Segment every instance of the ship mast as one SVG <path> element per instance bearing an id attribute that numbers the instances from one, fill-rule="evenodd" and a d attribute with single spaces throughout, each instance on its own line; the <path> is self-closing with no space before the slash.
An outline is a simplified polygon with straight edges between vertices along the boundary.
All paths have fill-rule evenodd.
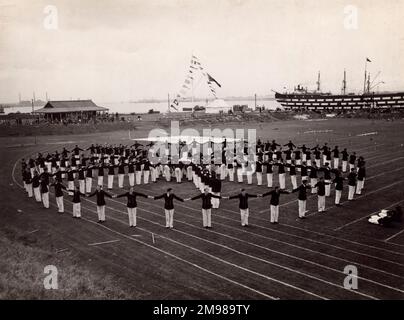
<path id="1" fill-rule="evenodd" d="M 320 92 L 320 70 L 318 73 L 318 79 L 316 83 L 317 85 L 317 92 Z"/>
<path id="2" fill-rule="evenodd" d="M 368 73 L 367 84 L 367 93 L 370 93 L 370 72 Z"/>
<path id="3" fill-rule="evenodd" d="M 342 92 L 345 96 L 346 92 L 346 72 L 344 69 L 344 77 L 342 83 Z"/>

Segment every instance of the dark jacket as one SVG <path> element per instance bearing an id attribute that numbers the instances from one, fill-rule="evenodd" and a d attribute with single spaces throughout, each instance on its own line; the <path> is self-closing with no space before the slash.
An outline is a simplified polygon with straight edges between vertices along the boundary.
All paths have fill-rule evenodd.
<path id="1" fill-rule="evenodd" d="M 210 193 L 206 194 L 204 193 L 202 193 L 192 198 L 191 199 L 191 200 L 195 200 L 201 198 L 202 200 L 202 209 L 211 209 L 212 207 L 211 198 L 217 198 L 221 199 L 221 197 L 219 196 L 214 195 Z"/>
<path id="2" fill-rule="evenodd" d="M 301 184 L 298 188 L 292 190 L 294 191 L 291 192 L 299 192 L 298 196 L 298 200 L 302 200 L 303 201 L 307 200 L 307 189 L 308 189 L 312 188 L 310 186 Z"/>
<path id="3" fill-rule="evenodd" d="M 97 206 L 104 206 L 106 204 L 105 201 L 105 196 L 112 198 L 112 196 L 108 193 L 103 190 L 97 191 L 99 190 L 95 190 L 94 192 L 89 195 L 89 197 L 96 195 L 97 199 Z"/>
<path id="4" fill-rule="evenodd" d="M 175 209 L 174 208 L 173 200 L 175 199 L 182 202 L 184 201 L 183 199 L 179 197 L 172 193 L 169 195 L 166 193 L 163 194 L 159 196 L 154 196 L 154 200 L 161 199 L 163 198 L 165 202 L 164 207 L 164 209 L 169 210 Z"/>
<path id="5" fill-rule="evenodd" d="M 137 206 L 137 204 L 136 197 L 139 196 L 146 198 L 148 196 L 142 193 L 134 192 L 132 194 L 129 192 L 127 192 L 123 194 L 117 196 L 117 198 L 126 197 L 127 197 L 127 207 L 130 208 L 136 208 Z"/>
<path id="6" fill-rule="evenodd" d="M 229 197 L 229 199 L 234 199 L 238 198 L 239 200 L 239 208 L 245 210 L 243 209 L 248 209 L 248 198 L 255 198 L 259 196 L 255 195 L 254 195 L 246 193 L 245 195 L 242 195 L 242 193 L 239 194 L 234 196 Z"/>
<path id="7" fill-rule="evenodd" d="M 275 190 L 270 191 L 263 194 L 262 196 L 264 197 L 268 195 L 271 195 L 270 205 L 277 206 L 279 205 L 279 202 L 280 194 L 289 194 L 289 192 L 278 189 L 277 191 Z"/>
<path id="8" fill-rule="evenodd" d="M 52 183 L 51 186 L 53 186 L 55 190 L 55 197 L 62 197 L 63 195 L 63 190 L 64 188 L 66 191 L 66 187 L 62 184 L 58 182 L 54 182 L 56 183 Z"/>

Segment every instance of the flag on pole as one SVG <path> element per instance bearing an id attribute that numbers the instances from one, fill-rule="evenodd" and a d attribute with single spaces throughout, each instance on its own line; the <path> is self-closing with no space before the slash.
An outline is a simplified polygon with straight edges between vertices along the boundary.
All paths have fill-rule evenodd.
<path id="1" fill-rule="evenodd" d="M 212 76 L 207 73 L 208 81 L 208 83 L 213 82 L 215 82 L 220 88 L 221 86 Z"/>
<path id="2" fill-rule="evenodd" d="M 366 58 L 367 62 L 371 62 L 372 61 L 368 58 Z"/>

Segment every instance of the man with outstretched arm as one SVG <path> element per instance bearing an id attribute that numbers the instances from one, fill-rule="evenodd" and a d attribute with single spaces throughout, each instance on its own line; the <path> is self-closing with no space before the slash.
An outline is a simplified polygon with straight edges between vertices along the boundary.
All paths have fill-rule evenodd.
<path id="1" fill-rule="evenodd" d="M 165 201 L 164 206 L 166 221 L 166 228 L 173 228 L 174 205 L 174 199 L 175 199 L 179 201 L 184 202 L 184 199 L 181 198 L 172 193 L 172 188 L 168 188 L 165 194 L 158 196 L 151 197 L 155 200 L 162 199 Z"/>
<path id="2" fill-rule="evenodd" d="M 208 188 L 205 188 L 203 193 L 191 198 L 184 199 L 184 201 L 193 200 L 195 200 L 201 198 L 202 200 L 202 213 L 203 227 L 207 228 L 211 228 L 211 216 L 212 202 L 212 198 L 220 199 L 223 197 L 210 193 Z"/>
<path id="3" fill-rule="evenodd" d="M 125 193 L 119 195 L 115 195 L 112 197 L 117 198 L 126 197 L 127 199 L 127 209 L 129 220 L 129 227 L 136 227 L 137 223 L 136 217 L 137 211 L 137 204 L 136 197 L 138 196 L 146 198 L 154 198 L 151 196 L 149 196 L 142 193 L 136 192 L 135 192 L 133 187 L 130 187 L 129 191 Z"/>
<path id="4" fill-rule="evenodd" d="M 228 199 L 239 199 L 239 205 L 241 220 L 241 225 L 244 227 L 248 226 L 249 209 L 248 204 L 248 198 L 255 198 L 259 196 L 257 195 L 249 194 L 245 191 L 244 187 L 243 189 L 241 189 L 239 194 L 232 196 L 228 197 Z"/>
<path id="5" fill-rule="evenodd" d="M 270 206 L 270 221 L 273 225 L 278 223 L 279 211 L 279 202 L 280 194 L 287 194 L 291 193 L 288 191 L 282 190 L 278 187 L 280 186 L 275 186 L 274 189 L 263 194 L 262 193 L 262 197 L 266 196 L 271 195 Z"/>
<path id="6" fill-rule="evenodd" d="M 97 212 L 99 221 L 97 222 L 101 223 L 105 223 L 105 208 L 106 204 L 105 200 L 105 196 L 112 198 L 112 195 L 104 191 L 102 185 L 98 185 L 95 191 L 87 196 L 87 197 L 91 197 L 95 195 L 96 195 L 97 201 Z"/>
<path id="7" fill-rule="evenodd" d="M 311 189 L 311 186 L 307 184 L 307 180 L 303 180 L 301 185 L 297 188 L 292 190 L 292 192 L 299 192 L 298 195 L 299 219 L 303 219 L 305 218 L 306 209 L 307 191 L 307 189 Z"/>

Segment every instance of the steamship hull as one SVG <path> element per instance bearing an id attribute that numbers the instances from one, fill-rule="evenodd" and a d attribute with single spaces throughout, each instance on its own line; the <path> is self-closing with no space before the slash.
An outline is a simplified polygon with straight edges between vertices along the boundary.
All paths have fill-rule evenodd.
<path id="1" fill-rule="evenodd" d="M 285 109 L 294 110 L 304 109 L 313 110 L 343 110 L 366 109 L 372 108 L 381 109 L 404 108 L 404 92 L 378 93 L 373 93 L 357 95 L 352 94 L 346 95 L 319 94 L 301 93 L 283 94 L 275 92 L 275 100 L 282 105 Z"/>

